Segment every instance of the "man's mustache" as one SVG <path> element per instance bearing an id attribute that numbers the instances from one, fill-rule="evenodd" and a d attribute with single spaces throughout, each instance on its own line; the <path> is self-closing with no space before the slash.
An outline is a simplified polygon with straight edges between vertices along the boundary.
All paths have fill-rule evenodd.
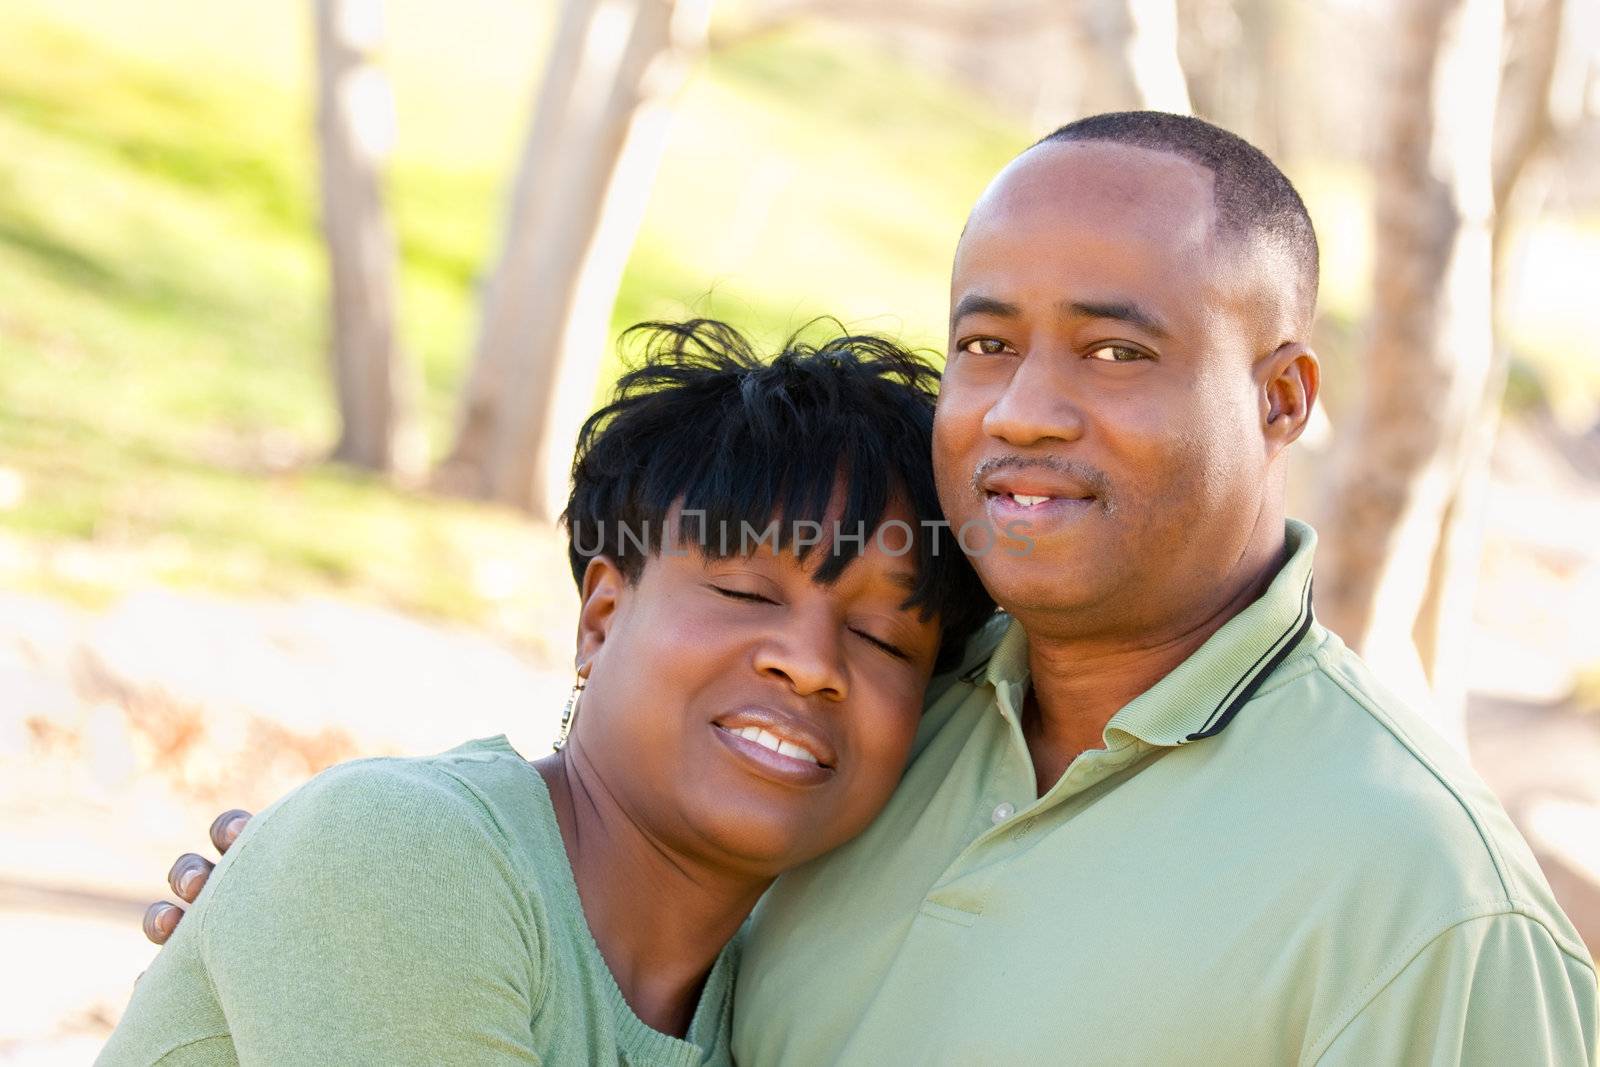
<path id="1" fill-rule="evenodd" d="M 1103 507 L 1109 512 L 1114 506 L 1108 476 L 1100 470 L 1082 462 L 1050 456 L 1029 457 L 1016 454 L 989 457 L 979 463 L 972 474 L 970 485 L 975 493 L 981 493 L 984 479 L 998 472 L 1016 470 L 1043 470 L 1072 479 L 1089 488 Z"/>

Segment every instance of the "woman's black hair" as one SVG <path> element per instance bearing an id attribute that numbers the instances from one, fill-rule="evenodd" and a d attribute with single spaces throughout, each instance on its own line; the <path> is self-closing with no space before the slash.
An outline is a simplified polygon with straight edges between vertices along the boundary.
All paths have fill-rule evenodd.
<path id="1" fill-rule="evenodd" d="M 600 554 L 612 559 L 632 582 L 648 557 L 661 551 L 671 511 L 681 506 L 675 540 L 712 559 L 741 554 L 761 543 L 794 550 L 804 560 L 814 545 L 796 534 L 803 526 L 832 551 L 813 574 L 824 584 L 838 578 L 873 536 L 889 551 L 914 557 L 918 583 L 904 605 L 940 619 L 942 639 L 938 669 L 954 666 L 967 639 L 993 614 L 994 606 L 946 525 L 938 504 L 931 465 L 931 434 L 939 374 L 931 365 L 890 340 L 870 335 L 841 335 L 814 345 L 793 336 L 768 360 L 733 326 L 711 319 L 642 323 L 625 332 L 622 343 L 639 348 L 608 403 L 584 422 L 572 469 L 572 488 L 565 514 L 572 573 L 580 588 L 589 559 Z M 909 508 L 914 531 L 879 526 L 895 495 Z"/>

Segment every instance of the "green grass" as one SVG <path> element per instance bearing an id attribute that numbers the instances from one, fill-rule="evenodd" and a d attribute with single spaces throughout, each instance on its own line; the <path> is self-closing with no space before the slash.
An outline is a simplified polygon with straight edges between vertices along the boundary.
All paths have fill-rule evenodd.
<path id="1" fill-rule="evenodd" d="M 479 575 L 483 558 L 516 558 L 536 530 L 505 510 L 407 493 L 315 462 L 336 433 L 322 349 L 324 268 L 316 228 L 306 5 L 123 4 L 113 0 L 13 0 L 0 8 L 0 472 L 24 491 L 0 509 L 0 530 L 32 548 L 91 545 L 121 562 L 97 572 L 41 570 L 21 576 L 31 585 L 94 601 L 149 580 L 249 592 L 334 589 L 448 617 L 483 620 L 504 607 Z M 949 260 L 966 208 L 1028 133 L 946 82 L 816 28 L 801 28 L 712 55 L 687 87 L 613 317 L 613 332 L 636 320 L 694 312 L 723 315 L 772 340 L 821 314 L 932 346 L 941 336 Z M 418 0 L 389 0 L 389 60 L 401 126 L 388 197 L 402 255 L 400 285 L 403 342 L 421 368 L 427 429 L 435 455 L 446 447 L 475 324 L 477 292 L 494 254 L 509 176 L 543 50 L 543 6 L 462 0 L 445 8 Z M 1531 374 L 1556 373 L 1563 395 L 1600 393 L 1600 360 L 1569 358 L 1600 330 L 1589 301 L 1574 296 L 1575 263 L 1600 251 L 1600 228 L 1531 228 L 1541 251 L 1516 342 Z M 1370 252 L 1363 176 L 1350 168 L 1295 170 L 1324 234 L 1327 361 L 1353 375 Z"/>
<path id="2" fill-rule="evenodd" d="M 334 589 L 444 616 L 483 620 L 497 605 L 474 575 L 479 556 L 514 553 L 533 531 L 504 510 L 396 491 L 370 478 L 314 463 L 336 433 L 322 354 L 324 269 L 317 237 L 305 63 L 290 44 L 304 29 L 300 7 L 250 12 L 234 40 L 206 5 L 181 3 L 143 23 L 109 0 L 21 4 L 0 11 L 0 466 L 21 477 L 24 491 L 0 516 L 5 532 L 30 545 L 93 544 L 119 562 L 101 573 L 30 573 L 29 584 L 94 602 L 148 580 L 244 592 Z M 937 336 L 949 252 L 969 201 L 1023 134 L 932 79 L 818 35 L 790 34 L 715 56 L 689 86 L 616 310 L 614 330 L 638 319 L 693 311 L 728 315 L 768 339 L 823 313 L 927 342 Z M 491 4 L 467 11 L 477 48 L 428 51 L 417 44 L 440 34 L 438 9 L 393 4 L 392 59 L 402 134 L 388 190 L 401 251 L 402 336 L 422 368 L 428 429 L 435 454 L 446 446 L 475 323 L 477 287 L 493 256 L 504 191 L 541 48 L 509 31 Z"/>

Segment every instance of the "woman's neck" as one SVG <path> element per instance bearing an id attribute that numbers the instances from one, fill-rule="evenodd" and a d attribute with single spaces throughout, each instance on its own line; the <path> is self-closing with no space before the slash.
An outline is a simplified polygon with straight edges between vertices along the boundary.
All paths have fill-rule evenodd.
<path id="1" fill-rule="evenodd" d="M 564 751 L 533 763 L 548 785 L 587 924 L 627 1004 L 644 1023 L 662 1032 L 682 1037 L 689 1028 L 706 979 L 721 950 L 736 932 L 772 879 L 717 868 L 669 850 L 631 817 L 571 744 Z"/>

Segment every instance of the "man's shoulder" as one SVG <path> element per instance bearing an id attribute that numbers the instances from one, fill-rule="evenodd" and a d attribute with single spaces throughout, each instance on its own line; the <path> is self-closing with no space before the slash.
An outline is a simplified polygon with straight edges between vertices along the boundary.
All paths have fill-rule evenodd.
<path id="1" fill-rule="evenodd" d="M 1259 729 L 1241 732 L 1240 740 L 1266 741 L 1264 756 L 1294 766 L 1300 804 L 1317 815 L 1304 829 L 1327 854 L 1359 859 L 1362 868 L 1391 884 L 1405 883 L 1411 890 L 1405 895 L 1419 910 L 1436 910 L 1441 916 L 1480 909 L 1524 914 L 1549 927 L 1557 940 L 1576 946 L 1578 938 L 1557 905 L 1533 855 L 1498 799 L 1456 746 L 1421 713 L 1384 686 L 1360 658 L 1329 633 L 1296 668 L 1263 689 L 1249 718 Z"/>

